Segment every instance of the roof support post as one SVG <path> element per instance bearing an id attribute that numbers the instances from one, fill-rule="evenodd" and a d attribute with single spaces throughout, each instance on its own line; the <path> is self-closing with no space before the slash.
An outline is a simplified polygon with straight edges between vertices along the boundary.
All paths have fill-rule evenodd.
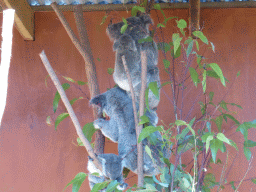
<path id="1" fill-rule="evenodd" d="M 15 15 L 14 17 L 15 25 L 18 30 L 22 36 L 25 40 L 34 40 L 34 12 L 31 8 L 27 1 L 28 0 L 0 0 L 0 5 L 1 5 L 3 9 L 7 9 L 7 8 L 16 10 L 15 11 Z"/>
<path id="2" fill-rule="evenodd" d="M 190 7 L 189 11 L 190 23 L 190 37 L 191 35 L 194 39 L 195 37 L 191 34 L 195 31 L 199 31 L 200 27 L 199 25 L 200 15 L 200 0 L 189 0 Z"/>

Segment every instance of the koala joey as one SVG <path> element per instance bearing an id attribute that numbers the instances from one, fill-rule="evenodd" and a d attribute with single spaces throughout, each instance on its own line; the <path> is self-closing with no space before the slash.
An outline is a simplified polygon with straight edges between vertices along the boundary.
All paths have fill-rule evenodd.
<path id="1" fill-rule="evenodd" d="M 123 169 L 122 158 L 115 154 L 99 154 L 98 157 L 102 165 L 102 172 L 98 169 L 96 167 L 93 162 L 93 159 L 90 157 L 88 157 L 88 163 L 87 168 L 90 173 L 88 178 L 90 187 L 92 189 L 96 183 L 100 183 L 105 181 L 108 179 L 112 180 L 116 180 L 120 183 L 117 187 L 117 189 L 121 190 L 125 190 L 127 188 L 128 184 L 124 183 L 122 173 Z M 92 173 L 93 173 L 98 173 L 99 175 L 100 176 L 92 175 Z M 107 190 L 103 189 L 101 191 L 103 192 Z"/>
<path id="2" fill-rule="evenodd" d="M 145 38 L 149 36 L 149 24 L 153 23 L 152 19 L 148 15 L 144 14 L 138 17 L 131 17 L 127 19 L 128 26 L 124 34 L 121 34 L 121 28 L 124 23 L 122 22 L 114 24 L 109 25 L 107 29 L 107 33 L 112 41 L 114 39 L 114 43 L 113 47 L 116 52 L 116 57 L 115 68 L 113 76 L 115 82 L 118 86 L 127 91 L 130 92 L 130 89 L 128 81 L 125 70 L 123 65 L 122 56 L 125 56 L 126 63 L 130 74 L 132 79 L 132 83 L 135 90 L 136 101 L 139 102 L 139 94 L 141 86 L 141 51 L 145 51 L 147 59 L 147 86 L 150 82 L 157 81 L 159 87 L 160 84 L 159 71 L 157 67 L 158 59 L 158 51 L 155 41 L 139 43 L 139 39 Z M 158 106 L 159 101 L 150 90 L 149 95 L 149 106 L 152 110 Z"/>
<path id="3" fill-rule="evenodd" d="M 136 173 L 137 171 L 137 145 L 136 134 L 132 101 L 131 99 L 125 91 L 118 87 L 110 89 L 106 92 L 91 99 L 90 103 L 99 106 L 103 112 L 105 112 L 110 118 L 110 120 L 98 119 L 94 121 L 95 128 L 99 128 L 105 136 L 109 138 L 113 141 L 118 143 L 118 150 L 119 156 L 123 159 L 123 163 L 125 167 Z M 161 150 L 161 144 L 162 138 L 159 132 L 152 133 L 157 141 L 154 145 L 150 145 L 146 138 L 142 141 L 144 146 L 149 145 L 152 152 L 152 156 L 154 157 L 154 163 L 144 149 L 144 175 L 154 175 L 158 173 L 157 166 L 163 166 L 163 164 L 159 158 L 159 150 Z M 146 112 L 152 125 L 156 125 L 158 120 L 156 113 L 154 111 L 150 112 Z"/>

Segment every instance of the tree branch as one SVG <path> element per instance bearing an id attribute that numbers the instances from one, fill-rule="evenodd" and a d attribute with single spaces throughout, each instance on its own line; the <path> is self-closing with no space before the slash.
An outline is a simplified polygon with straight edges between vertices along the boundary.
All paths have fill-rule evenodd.
<path id="1" fill-rule="evenodd" d="M 131 92 L 132 101 L 134 116 L 136 130 L 136 134 L 137 140 L 138 142 L 139 135 L 141 131 L 141 127 L 137 124 L 139 124 L 137 113 L 136 103 L 134 89 L 132 83 L 132 81 L 127 64 L 125 58 L 125 56 L 122 56 L 122 60 L 124 67 L 128 80 L 129 85 Z M 143 185 L 143 151 L 142 142 L 139 144 L 137 144 L 137 165 L 138 183 L 138 187 L 142 187 Z M 142 90 L 142 86 L 141 84 L 141 88 Z M 144 89 L 144 93 L 145 95 L 145 91 Z M 145 75 L 143 74 L 142 74 L 143 76 Z M 143 55 L 142 53 L 141 56 Z M 143 108 L 144 110 L 144 105 Z M 141 83 L 142 85 L 142 82 Z M 141 107 L 141 104 L 140 105 Z"/>
<path id="2" fill-rule="evenodd" d="M 88 83 L 91 98 L 99 94 L 99 90 L 97 78 L 96 74 L 96 70 L 90 46 L 89 40 L 87 34 L 86 28 L 84 24 L 83 15 L 81 7 L 77 6 L 75 9 L 75 13 L 76 23 L 78 29 L 81 42 L 81 43 L 72 30 L 60 9 L 58 8 L 56 3 L 52 3 L 51 5 L 57 15 L 70 38 L 77 49 L 82 56 L 85 62 L 85 67 Z M 104 153 L 104 144 L 105 140 L 104 137 L 100 131 L 97 131 L 96 134 L 95 143 L 95 147 L 94 149 L 97 154 Z M 100 118 L 98 117 L 102 114 L 99 114 L 96 107 L 93 107 L 93 114 L 95 119 Z"/>
<path id="3" fill-rule="evenodd" d="M 54 71 L 49 62 L 43 50 L 40 54 L 39 54 L 44 65 L 58 91 L 63 102 L 67 110 L 76 129 L 77 133 L 85 147 L 89 155 L 94 159 L 94 163 L 97 168 L 101 170 L 102 170 L 101 163 L 98 161 L 97 156 L 94 152 L 92 147 L 91 147 L 90 143 L 86 138 L 83 133 L 82 129 L 78 120 L 66 95 L 64 90 L 61 85 L 60 81 L 58 80 L 57 76 Z"/>

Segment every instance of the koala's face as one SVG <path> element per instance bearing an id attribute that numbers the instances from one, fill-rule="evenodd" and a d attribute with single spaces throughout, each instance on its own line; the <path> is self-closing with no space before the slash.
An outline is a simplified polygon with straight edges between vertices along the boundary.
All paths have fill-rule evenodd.
<path id="1" fill-rule="evenodd" d="M 100 110 L 104 112 L 111 118 L 112 115 L 114 114 L 116 110 L 121 109 L 125 106 L 128 98 L 129 98 L 126 92 L 118 87 L 114 88 L 113 88 L 102 94 L 96 96 L 90 100 L 90 104 L 100 107 Z"/>
<path id="2" fill-rule="evenodd" d="M 131 17 L 126 19 L 128 24 L 128 26 L 125 32 L 125 34 L 127 34 L 131 36 L 136 41 L 140 39 L 145 38 L 148 36 L 149 36 L 149 24 L 152 24 L 153 22 L 149 15 L 145 14 L 142 15 L 138 17 Z M 111 40 L 118 40 L 121 36 L 121 27 L 125 24 L 122 22 L 118 23 L 109 25 L 107 29 L 107 33 Z"/>

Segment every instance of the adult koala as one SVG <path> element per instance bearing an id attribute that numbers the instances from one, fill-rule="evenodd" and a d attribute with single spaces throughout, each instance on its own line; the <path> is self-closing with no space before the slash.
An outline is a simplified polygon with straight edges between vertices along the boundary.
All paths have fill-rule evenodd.
<path id="1" fill-rule="evenodd" d="M 90 173 L 88 178 L 89 182 L 89 185 L 91 189 L 93 188 L 95 184 L 103 182 L 107 180 L 105 179 L 116 180 L 120 183 L 117 187 L 117 189 L 121 190 L 125 190 L 127 188 L 128 184 L 124 183 L 122 174 L 123 168 L 122 160 L 121 157 L 120 157 L 115 154 L 99 154 L 98 157 L 101 163 L 102 167 L 102 172 L 98 169 L 96 167 L 93 162 L 93 159 L 90 157 L 88 157 L 88 161 L 87 168 L 89 172 Z M 93 173 L 98 173 L 99 175 L 100 176 L 92 175 L 92 173 Z M 105 189 L 100 190 L 103 192 L 104 192 L 107 190 Z"/>
<path id="2" fill-rule="evenodd" d="M 118 85 L 118 86 L 127 91 L 130 92 L 130 89 L 127 77 L 124 68 L 122 60 L 122 56 L 125 56 L 127 66 L 129 70 L 132 79 L 132 83 L 135 90 L 136 101 L 139 102 L 139 95 L 141 84 L 141 51 L 145 51 L 147 58 L 147 86 L 150 82 L 157 81 L 159 87 L 160 85 L 159 71 L 157 67 L 158 59 L 158 52 L 156 44 L 154 41 L 148 42 L 143 42 L 139 43 L 139 40 L 150 36 L 149 29 L 149 25 L 153 23 L 152 19 L 146 14 L 142 14 L 141 16 L 137 17 L 131 17 L 126 19 L 128 25 L 126 31 L 121 35 L 121 27 L 125 24 L 122 22 L 118 23 L 109 25 L 107 29 L 107 33 L 110 39 L 110 40 L 114 41 L 113 49 L 116 51 L 116 57 L 115 68 L 113 76 L 114 80 Z M 150 90 L 149 95 L 149 107 L 154 110 L 158 105 L 159 101 L 153 94 Z"/>
<path id="3" fill-rule="evenodd" d="M 124 167 L 126 167 L 132 171 L 136 173 L 137 171 L 137 143 L 133 109 L 132 104 L 132 100 L 125 91 L 118 87 L 110 89 L 106 92 L 95 97 L 91 99 L 90 104 L 96 105 L 100 107 L 101 111 L 105 112 L 105 114 L 109 116 L 110 120 L 106 120 L 101 118 L 94 121 L 95 128 L 101 129 L 102 133 L 113 141 L 118 143 L 118 151 L 119 155 L 123 160 Z M 152 156 L 154 157 L 154 163 L 144 149 L 144 175 L 150 176 L 155 175 L 159 173 L 158 166 L 163 167 L 164 165 L 161 161 L 159 157 L 159 151 L 161 151 L 162 139 L 160 132 L 155 132 L 152 137 L 153 137 L 155 141 L 154 145 L 149 144 L 151 143 L 146 139 L 143 140 L 143 148 L 148 144 L 152 152 Z M 156 113 L 154 111 L 150 112 L 146 112 L 146 114 L 149 118 L 152 125 L 156 125 L 158 120 Z M 167 158 L 169 157 L 166 148 L 164 148 L 163 152 Z"/>

